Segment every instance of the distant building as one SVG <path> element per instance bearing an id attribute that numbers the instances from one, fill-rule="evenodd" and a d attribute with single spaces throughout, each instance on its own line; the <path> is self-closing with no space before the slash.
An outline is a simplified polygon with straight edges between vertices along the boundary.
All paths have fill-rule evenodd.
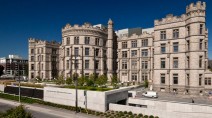
<path id="1" fill-rule="evenodd" d="M 28 61 L 27 59 L 23 59 L 23 58 L 17 55 L 9 55 L 8 57 L 4 57 L 0 58 L 0 66 L 1 64 L 4 68 L 4 74 L 7 75 L 18 75 L 18 68 L 21 76 L 26 76 L 28 73 Z"/>

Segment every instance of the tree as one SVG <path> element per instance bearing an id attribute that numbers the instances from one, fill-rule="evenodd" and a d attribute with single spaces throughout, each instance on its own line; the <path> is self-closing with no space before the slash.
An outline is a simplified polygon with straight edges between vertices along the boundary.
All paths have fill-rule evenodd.
<path id="1" fill-rule="evenodd" d="M 61 74 L 56 80 L 56 84 L 61 85 L 61 84 L 65 84 L 65 81 L 63 76 Z"/>
<path id="2" fill-rule="evenodd" d="M 0 76 L 4 74 L 3 73 L 4 68 L 1 64 L 0 66 Z"/>
<path id="3" fill-rule="evenodd" d="M 14 108 L 7 110 L 7 112 L 0 115 L 0 117 L 5 118 L 30 118 L 34 117 L 30 114 L 32 113 L 27 112 L 24 108 L 23 105 L 21 105 L 17 106 L 16 108 Z"/>
<path id="4" fill-rule="evenodd" d="M 66 84 L 70 85 L 73 84 L 73 79 L 70 77 L 69 76 L 66 80 Z"/>
<path id="5" fill-rule="evenodd" d="M 112 88 L 117 88 L 117 85 L 119 81 L 117 75 L 113 74 L 111 78 L 111 85 L 114 87 Z"/>
<path id="6" fill-rule="evenodd" d="M 146 81 L 145 79 L 144 84 L 145 88 L 148 88 L 148 84 L 149 84 L 147 79 Z"/>
<path id="7" fill-rule="evenodd" d="M 82 74 L 82 76 L 78 78 L 78 84 L 79 86 L 83 86 L 85 83 L 85 78 Z"/>
<path id="8" fill-rule="evenodd" d="M 100 75 L 96 81 L 96 83 L 100 86 L 102 86 L 106 84 L 108 79 L 106 75 L 102 74 L 104 75 Z"/>

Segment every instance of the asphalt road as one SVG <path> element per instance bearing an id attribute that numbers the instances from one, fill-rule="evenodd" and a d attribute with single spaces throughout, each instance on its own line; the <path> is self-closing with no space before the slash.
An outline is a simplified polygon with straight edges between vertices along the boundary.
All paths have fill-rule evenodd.
<path id="1" fill-rule="evenodd" d="M 24 105 L 27 110 L 28 111 L 32 114 L 34 118 L 97 118 L 97 117 L 85 114 L 79 113 L 76 114 L 75 112 L 63 109 L 51 107 L 43 105 L 35 104 L 24 104 Z M 0 112 L 4 112 L 9 109 L 19 105 L 19 103 L 13 101 L 3 100 L 5 99 L 0 99 Z"/>

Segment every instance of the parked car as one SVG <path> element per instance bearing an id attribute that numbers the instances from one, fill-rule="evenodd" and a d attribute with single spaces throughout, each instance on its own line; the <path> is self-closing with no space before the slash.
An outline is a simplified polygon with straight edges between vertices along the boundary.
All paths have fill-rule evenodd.
<path id="1" fill-rule="evenodd" d="M 157 92 L 153 91 L 147 91 L 141 95 L 144 95 L 142 96 L 148 97 L 157 98 L 158 96 Z"/>

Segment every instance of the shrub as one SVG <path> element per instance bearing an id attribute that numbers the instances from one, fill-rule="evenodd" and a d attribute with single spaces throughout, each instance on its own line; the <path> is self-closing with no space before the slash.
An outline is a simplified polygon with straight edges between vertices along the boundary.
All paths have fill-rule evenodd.
<path id="1" fill-rule="evenodd" d="M 148 115 L 144 115 L 144 118 L 148 118 Z"/>
<path id="2" fill-rule="evenodd" d="M 139 117 L 143 117 L 143 114 L 139 113 L 141 114 L 138 114 Z"/>
<path id="3" fill-rule="evenodd" d="M 127 111 L 124 111 L 124 114 L 127 114 Z"/>
<path id="4" fill-rule="evenodd" d="M 132 114 L 131 110 L 130 112 L 128 112 L 129 115 L 133 115 Z"/>
<path id="5" fill-rule="evenodd" d="M 149 118 L 154 118 L 154 116 L 152 115 L 150 115 Z"/>
<path id="6" fill-rule="evenodd" d="M 32 113 L 26 112 L 26 111 L 22 105 L 17 106 L 16 108 L 14 108 L 7 110 L 7 112 L 6 113 L 2 113 L 1 116 L 1 117 L 6 118 L 30 118 L 34 117 L 30 114 Z"/>
<path id="7" fill-rule="evenodd" d="M 160 118 L 157 116 L 153 117 L 156 118 Z"/>

